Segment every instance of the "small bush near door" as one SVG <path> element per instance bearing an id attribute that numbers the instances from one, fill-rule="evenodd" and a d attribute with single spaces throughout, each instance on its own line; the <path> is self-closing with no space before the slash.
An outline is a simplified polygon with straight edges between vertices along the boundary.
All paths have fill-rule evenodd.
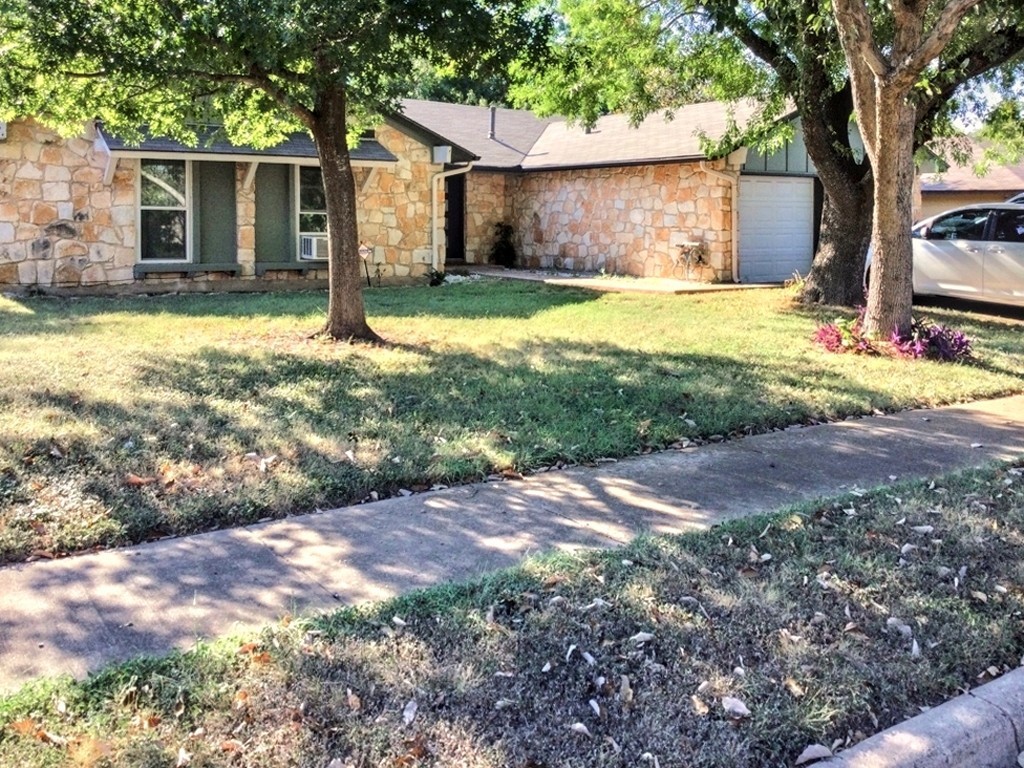
<path id="1" fill-rule="evenodd" d="M 514 233 L 513 227 L 505 223 L 498 223 L 495 228 L 496 237 L 490 253 L 490 263 L 500 265 L 506 267 L 514 267 L 516 260 L 516 253 L 512 238 Z"/>

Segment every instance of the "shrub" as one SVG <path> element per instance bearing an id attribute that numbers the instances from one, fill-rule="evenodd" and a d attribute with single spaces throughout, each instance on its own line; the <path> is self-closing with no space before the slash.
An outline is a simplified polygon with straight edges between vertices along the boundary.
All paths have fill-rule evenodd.
<path id="1" fill-rule="evenodd" d="M 972 343 L 964 333 L 943 325 L 931 324 L 919 319 L 913 319 L 910 332 L 904 336 L 894 331 L 890 337 L 888 346 L 875 344 L 864 334 L 863 323 L 865 310 L 861 308 L 855 318 L 838 318 L 832 323 L 819 326 L 813 338 L 814 342 L 829 352 L 851 352 L 865 354 L 876 354 L 884 350 L 900 357 L 919 359 L 923 358 L 951 362 L 960 362 L 972 359 Z"/>
<path id="2" fill-rule="evenodd" d="M 512 226 L 502 222 L 495 225 L 495 234 L 496 238 L 490 253 L 490 263 L 500 265 L 508 268 L 513 267 L 516 261 L 516 253 L 513 241 L 514 230 Z"/>
<path id="3" fill-rule="evenodd" d="M 904 337 L 894 330 L 890 340 L 896 353 L 904 357 L 933 359 L 950 362 L 961 362 L 972 358 L 972 342 L 962 331 L 955 330 L 944 325 L 932 324 L 916 319 L 912 321 L 910 333 Z"/>
<path id="4" fill-rule="evenodd" d="M 863 324 L 865 309 L 860 308 L 856 317 L 852 318 L 838 318 L 832 323 L 820 326 L 812 339 L 829 352 L 850 352 L 866 354 L 876 352 L 868 338 L 864 335 Z"/>

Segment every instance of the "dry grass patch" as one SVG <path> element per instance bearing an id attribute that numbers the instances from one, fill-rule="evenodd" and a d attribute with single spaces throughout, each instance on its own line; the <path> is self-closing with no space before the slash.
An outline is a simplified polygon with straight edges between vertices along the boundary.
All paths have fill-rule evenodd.
<path id="1" fill-rule="evenodd" d="M 444 484 L 481 480 L 504 470 L 518 472 L 661 449 L 678 441 L 743 434 L 872 412 L 961 401 L 1021 391 L 1024 369 L 1020 323 L 943 310 L 935 319 L 965 329 L 975 340 L 981 366 L 965 366 L 827 355 L 809 341 L 819 317 L 792 307 L 784 291 L 731 292 L 700 296 L 606 295 L 513 282 L 480 282 L 433 288 L 367 291 L 372 326 L 395 343 L 384 348 L 327 344 L 306 337 L 321 321 L 323 295 L 208 295 L 110 300 L 0 299 L 0 562 L 50 556 L 227 526 Z"/>
<path id="2" fill-rule="evenodd" d="M 755 767 L 787 765 L 811 742 L 840 749 L 1019 665 L 1024 644 L 1024 569 L 1019 554 L 1024 543 L 1024 464 L 850 496 L 777 515 L 734 522 L 702 534 L 653 538 L 613 552 L 547 557 L 472 584 L 439 587 L 386 603 L 283 623 L 247 643 L 226 643 L 162 660 L 121 664 L 84 683 L 40 683 L 0 702 L 0 764 L 26 766 L 65 765 L 72 744 L 91 739 L 107 750 L 97 766 L 466 766 L 528 768 L 575 766 Z"/>

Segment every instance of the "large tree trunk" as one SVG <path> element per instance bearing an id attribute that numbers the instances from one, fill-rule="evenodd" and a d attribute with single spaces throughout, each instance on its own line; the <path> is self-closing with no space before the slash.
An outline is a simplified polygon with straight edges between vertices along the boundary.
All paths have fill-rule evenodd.
<path id="1" fill-rule="evenodd" d="M 870 283 L 864 329 L 868 335 L 887 339 L 894 331 L 902 335 L 910 330 L 912 311 L 912 246 L 910 235 L 912 225 L 914 166 L 914 130 L 917 109 L 900 94 L 879 93 L 876 99 L 875 123 L 878 127 L 874 152 L 877 161 L 875 169 L 872 277 Z"/>
<path id="2" fill-rule="evenodd" d="M 800 297 L 802 302 L 842 306 L 853 306 L 864 303 L 863 277 L 867 250 L 870 243 L 872 228 L 871 186 L 852 182 L 840 197 L 832 194 L 829 188 L 825 189 L 818 248 Z"/>
<path id="3" fill-rule="evenodd" d="M 908 98 L 920 74 L 947 46 L 964 14 L 981 0 L 943 0 L 934 9 L 932 0 L 904 0 L 891 4 L 888 13 L 869 10 L 867 0 L 833 0 L 833 11 L 851 79 L 858 121 L 874 173 L 873 263 L 864 328 L 869 336 L 886 338 L 895 333 L 902 335 L 910 330 L 912 318 L 912 245 L 910 237 L 912 222 L 916 106 Z M 883 30 L 891 19 L 891 42 L 876 40 L 875 25 Z"/>
<path id="4" fill-rule="evenodd" d="M 852 153 L 849 129 L 853 105 L 850 84 L 830 93 L 832 85 L 822 64 L 818 63 L 801 69 L 799 107 L 807 151 L 814 163 L 824 191 L 818 248 L 801 295 L 803 302 L 832 305 L 855 306 L 863 303 L 863 272 L 871 231 L 871 186 L 870 163 L 865 159 L 857 160 Z"/>
<path id="5" fill-rule="evenodd" d="M 328 230 L 329 260 L 329 293 L 327 319 L 323 331 L 332 338 L 342 340 L 360 340 L 381 343 L 380 337 L 370 329 L 366 321 L 362 291 L 361 258 L 359 254 L 355 183 L 347 141 L 346 97 L 342 86 L 325 88 L 309 125 L 318 151 L 324 184 Z"/>

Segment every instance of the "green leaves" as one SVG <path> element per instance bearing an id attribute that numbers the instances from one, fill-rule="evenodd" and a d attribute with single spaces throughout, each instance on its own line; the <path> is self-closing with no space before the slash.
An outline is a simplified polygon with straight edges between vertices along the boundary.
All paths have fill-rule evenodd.
<path id="1" fill-rule="evenodd" d="M 401 84 L 414 58 L 441 59 L 457 65 L 499 66 L 518 49 L 535 51 L 545 43 L 547 15 L 534 13 L 528 18 L 522 0 L 491 4 L 477 0 L 448 0 L 440 4 L 423 0 L 357 0 L 296 2 L 292 0 L 119 0 L 110 4 L 87 0 L 0 0 L 5 19 L 12 20 L 0 33 L 4 65 L 0 70 L 0 101 L 6 116 L 34 114 L 55 127 L 76 130 L 82 120 L 101 114 L 109 128 L 131 136 L 141 123 L 175 138 L 189 138 L 194 101 L 202 100 L 222 119 L 231 139 L 267 147 L 312 118 L 323 90 L 343 85 L 355 112 L 377 113 L 390 109 L 402 94 Z"/>

